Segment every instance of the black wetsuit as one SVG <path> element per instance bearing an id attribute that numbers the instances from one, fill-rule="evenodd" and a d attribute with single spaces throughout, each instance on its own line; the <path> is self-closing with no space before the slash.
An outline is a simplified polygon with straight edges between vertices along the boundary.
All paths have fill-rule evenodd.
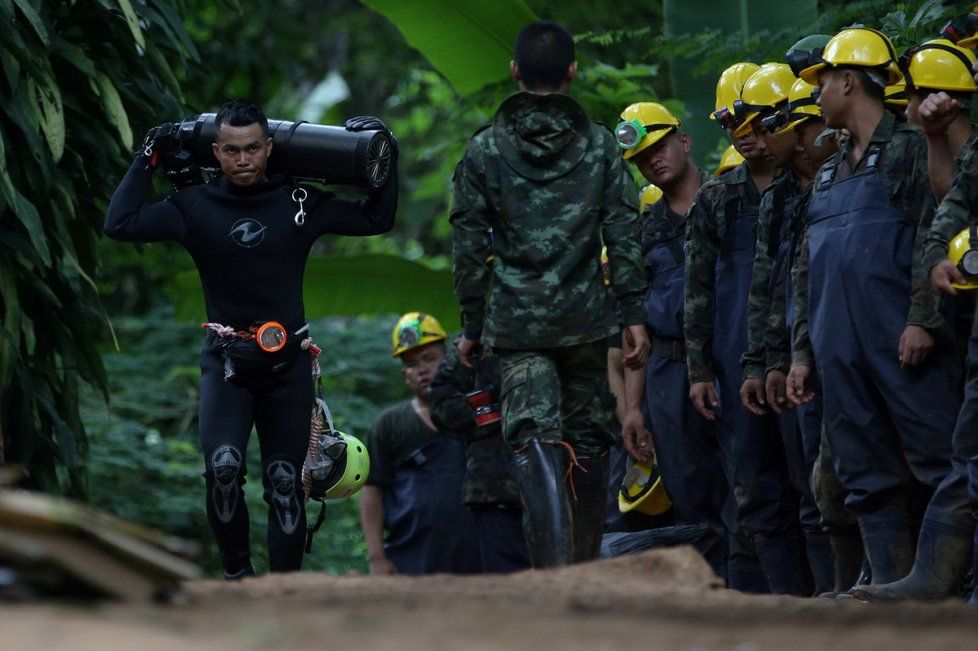
<path id="1" fill-rule="evenodd" d="M 200 439 L 204 454 L 208 519 L 218 541 L 226 573 L 232 576 L 250 568 L 248 516 L 243 497 L 245 451 L 253 423 L 256 427 L 261 450 L 265 502 L 269 504 L 268 548 L 271 572 L 300 569 L 306 525 L 300 474 L 308 443 L 313 394 L 310 356 L 299 351 L 296 331 L 305 324 L 302 290 L 304 269 L 313 242 L 322 234 L 375 235 L 391 230 L 397 202 L 396 170 L 385 186 L 361 201 L 342 200 L 329 193 L 307 187 L 305 224 L 299 227 L 294 220 L 298 207 L 291 197 L 294 186 L 279 178 L 243 189 L 222 177 L 210 183 L 188 187 L 167 197 L 163 202 L 144 206 L 154 170 L 142 155 L 135 160 L 112 199 L 104 229 L 109 238 L 131 242 L 175 241 L 191 254 L 201 277 L 208 320 L 242 330 L 264 321 L 279 321 L 290 334 L 286 349 L 272 354 L 275 364 L 262 367 L 266 355 L 251 342 L 236 345 L 246 364 L 232 380 L 225 382 L 225 342 L 211 333 L 201 354 Z"/>

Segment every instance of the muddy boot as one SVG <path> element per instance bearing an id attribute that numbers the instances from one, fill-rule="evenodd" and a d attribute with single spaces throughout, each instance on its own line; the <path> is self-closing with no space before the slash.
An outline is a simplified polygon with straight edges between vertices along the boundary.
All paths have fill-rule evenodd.
<path id="1" fill-rule="evenodd" d="M 857 600 L 884 602 L 888 601 L 919 600 L 923 601 L 943 599 L 951 595 L 959 586 L 966 570 L 973 546 L 973 532 L 925 518 L 921 526 L 917 551 L 912 570 L 905 578 L 894 582 L 857 587 L 852 593 Z"/>
<path id="2" fill-rule="evenodd" d="M 817 596 L 825 592 L 833 590 L 835 579 L 835 568 L 829 534 L 823 531 L 805 531 L 806 552 L 814 584 L 814 592 L 811 596 Z"/>
<path id="3" fill-rule="evenodd" d="M 898 513 L 893 515 L 880 513 L 864 514 L 859 516 L 859 525 L 866 555 L 872 575 L 872 584 L 877 585 L 890 583 L 900 580 L 910 572 L 913 562 L 913 539 L 909 520 L 904 512 L 902 516 Z"/>
<path id="4" fill-rule="evenodd" d="M 543 568 L 567 565 L 573 559 L 573 540 L 571 507 L 567 487 L 564 480 L 570 462 L 569 451 L 561 445 L 546 443 L 533 439 L 525 448 L 515 453 L 517 474 L 523 508 L 523 528 L 533 568 Z"/>
<path id="5" fill-rule="evenodd" d="M 773 536 L 756 535 L 754 539 L 755 550 L 770 586 L 771 594 L 782 595 L 808 596 L 812 593 L 807 574 L 807 570 L 802 559 L 802 551 L 797 530 L 790 530 Z"/>
<path id="6" fill-rule="evenodd" d="M 572 483 L 571 500 L 574 546 L 573 562 L 593 560 L 599 557 L 607 506 L 608 482 L 610 467 L 608 454 L 592 458 L 578 457 L 579 467 L 575 466 L 571 476 Z"/>
<path id="7" fill-rule="evenodd" d="M 855 586 L 859 577 L 865 558 L 861 536 L 857 530 L 849 532 L 830 532 L 829 537 L 834 564 L 834 586 L 831 590 L 821 593 L 818 597 L 831 599 Z"/>

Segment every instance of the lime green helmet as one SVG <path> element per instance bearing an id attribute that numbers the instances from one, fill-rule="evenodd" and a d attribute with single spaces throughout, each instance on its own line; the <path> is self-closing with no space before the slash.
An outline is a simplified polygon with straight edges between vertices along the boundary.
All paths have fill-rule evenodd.
<path id="1" fill-rule="evenodd" d="M 314 428 L 302 474 L 304 484 L 308 498 L 316 500 L 339 499 L 356 494 L 366 481 L 370 468 L 369 455 L 365 445 L 357 438 L 336 430 L 316 432 Z"/>

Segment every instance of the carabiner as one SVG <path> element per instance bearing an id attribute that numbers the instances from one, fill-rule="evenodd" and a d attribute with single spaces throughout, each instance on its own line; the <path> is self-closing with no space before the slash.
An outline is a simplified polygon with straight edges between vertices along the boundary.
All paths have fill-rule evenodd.
<path id="1" fill-rule="evenodd" d="M 298 203 L 299 209 L 295 215 L 294 220 L 297 226 L 303 226 L 305 221 L 306 214 L 303 203 L 308 196 L 307 192 L 303 187 L 298 187 L 292 191 L 292 200 L 297 203 Z"/>

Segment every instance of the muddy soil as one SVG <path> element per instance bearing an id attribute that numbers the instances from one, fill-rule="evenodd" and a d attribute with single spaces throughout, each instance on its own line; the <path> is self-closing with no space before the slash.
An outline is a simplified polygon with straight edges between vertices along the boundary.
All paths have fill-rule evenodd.
<path id="1" fill-rule="evenodd" d="M 179 649 L 234 650 L 271 649 L 356 649 L 438 650 L 527 649 L 538 651 L 578 649 L 721 651 L 883 649 L 978 649 L 978 609 L 956 602 L 883 606 L 781 597 L 751 596 L 725 590 L 698 554 L 690 548 L 676 548 L 549 571 L 529 571 L 506 576 L 336 577 L 309 573 L 259 577 L 235 583 L 203 581 L 186 584 L 182 603 L 167 606 L 106 603 L 90 606 L 49 603 L 0 606 L 0 649 L 133 649 L 144 651 Z"/>

